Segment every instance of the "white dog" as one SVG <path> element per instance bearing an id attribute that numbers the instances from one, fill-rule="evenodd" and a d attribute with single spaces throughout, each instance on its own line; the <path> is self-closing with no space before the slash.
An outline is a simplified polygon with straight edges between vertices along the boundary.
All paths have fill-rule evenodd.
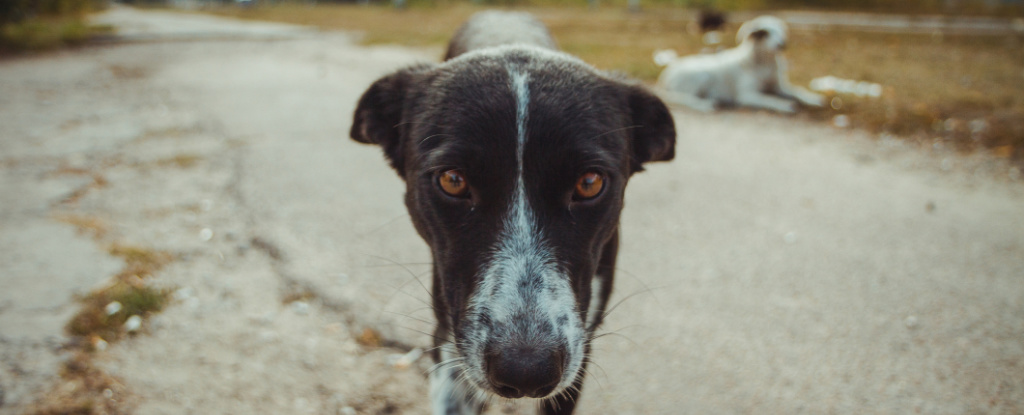
<path id="1" fill-rule="evenodd" d="M 717 53 L 682 57 L 670 62 L 660 75 L 658 82 L 667 101 L 688 106 L 697 110 L 708 112 L 713 111 L 717 105 L 735 105 L 762 108 L 783 112 L 795 112 L 796 106 L 795 99 L 806 105 L 823 106 L 822 96 L 790 84 L 787 72 L 787 62 L 782 53 L 786 45 L 787 27 L 782 20 L 772 16 L 762 16 L 742 24 L 737 34 L 739 46 Z"/>

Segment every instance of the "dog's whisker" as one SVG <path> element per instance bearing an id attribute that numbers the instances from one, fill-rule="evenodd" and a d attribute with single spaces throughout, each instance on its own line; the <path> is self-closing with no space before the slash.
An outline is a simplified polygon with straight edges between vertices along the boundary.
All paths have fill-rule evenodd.
<path id="1" fill-rule="evenodd" d="M 606 378 L 607 380 L 608 376 L 607 373 L 603 368 L 603 367 L 593 361 L 588 362 L 593 365 L 599 369 L 602 373 L 602 376 Z M 593 373 L 588 368 L 588 374 Z M 597 380 L 596 378 L 595 381 Z"/>
<path id="2" fill-rule="evenodd" d="M 638 324 L 633 324 L 618 329 L 605 332 L 592 336 L 590 340 L 590 344 L 593 344 L 593 341 L 604 337 L 611 336 L 615 336 L 626 340 L 630 342 L 634 347 L 639 347 L 641 346 L 630 338 L 620 333 L 620 331 L 633 328 L 644 328 L 649 326 Z"/>
<path id="3" fill-rule="evenodd" d="M 598 384 L 599 389 L 603 391 L 604 391 L 603 385 L 597 377 L 597 376 L 587 369 L 584 368 L 582 372 L 586 374 L 591 379 Z M 579 388 L 574 385 L 570 386 L 576 389 L 578 393 L 579 392 Z M 606 373 L 604 377 L 607 377 Z M 582 381 L 582 375 L 580 380 Z"/>
<path id="4" fill-rule="evenodd" d="M 435 364 L 430 367 L 426 372 L 427 375 L 433 374 L 435 372 L 439 370 L 445 369 L 449 369 L 457 366 L 464 358 L 460 357 L 446 360 Z"/>
<path id="5" fill-rule="evenodd" d="M 634 279 L 644 287 L 644 289 L 651 290 L 652 296 L 655 302 L 659 309 L 664 309 L 657 295 L 656 289 L 670 288 L 672 285 L 662 285 L 651 288 L 641 277 L 630 271 L 620 267 L 616 266 L 615 269 L 616 271 L 624 273 Z"/>
<path id="6" fill-rule="evenodd" d="M 416 329 L 400 325 L 396 325 L 395 327 L 396 327 L 412 331 L 418 333 L 426 335 L 436 340 L 440 341 L 444 340 L 439 338 L 435 335 Z"/>
<path id="7" fill-rule="evenodd" d="M 408 264 L 399 262 L 388 258 L 376 255 L 370 254 L 365 254 L 368 256 L 377 259 L 389 262 L 389 265 L 401 267 L 404 270 L 410 275 L 417 281 L 421 283 L 420 284 L 427 292 L 429 296 L 430 292 L 422 283 L 419 279 L 419 275 L 424 275 L 430 271 L 428 271 L 422 274 L 415 274 L 412 270 L 408 268 L 408 265 L 432 265 L 432 263 L 412 263 Z M 375 265 L 378 266 L 383 266 L 381 265 Z"/>
<path id="8" fill-rule="evenodd" d="M 404 264 L 398 262 L 387 258 L 370 254 L 368 256 L 390 262 L 392 265 L 400 267 L 410 275 L 411 279 L 404 282 L 396 287 L 385 284 L 397 291 L 387 298 L 385 305 L 390 303 L 398 293 L 404 294 L 420 302 L 435 311 L 440 311 L 450 319 L 452 318 L 451 314 L 445 310 L 437 310 L 432 303 L 428 302 L 409 293 L 404 290 L 404 286 L 414 280 L 427 294 L 429 298 L 434 299 L 433 294 L 423 283 L 420 279 L 420 275 L 427 275 L 432 271 L 427 271 L 420 274 L 416 274 Z"/>
<path id="9" fill-rule="evenodd" d="M 407 212 L 391 219 L 376 227 L 372 229 L 357 236 L 357 238 L 361 238 L 372 235 L 377 232 L 394 223 L 400 219 L 410 216 Z"/>
<path id="10" fill-rule="evenodd" d="M 442 128 L 447 127 L 444 125 L 438 124 L 422 121 L 407 121 L 398 123 L 393 126 L 395 128 L 402 126 L 411 125 L 424 125 Z"/>
<path id="11" fill-rule="evenodd" d="M 406 317 L 413 320 L 427 324 L 431 325 L 436 323 L 436 322 L 416 317 L 413 316 L 405 313 L 396 312 L 387 310 L 384 310 L 385 313 Z"/>
<path id="12" fill-rule="evenodd" d="M 446 137 L 444 136 L 450 137 L 454 137 L 453 135 L 449 134 L 435 134 L 428 136 L 419 141 L 420 146 L 421 145 L 428 140 L 432 138 L 439 137 Z"/>
<path id="13" fill-rule="evenodd" d="M 426 271 L 420 274 L 416 274 L 404 264 L 392 260 L 388 258 L 372 255 L 369 256 L 390 262 L 394 265 L 403 268 L 411 277 L 423 290 L 431 300 L 435 299 L 434 295 L 430 289 L 424 284 L 420 277 L 428 275 L 431 271 Z M 429 303 L 421 299 L 417 299 L 435 311 L 439 311 L 451 320 L 453 317 L 449 311 L 445 310 L 438 310 L 434 307 L 433 303 Z M 408 295 L 413 298 L 417 298 L 411 294 L 405 293 L 402 289 L 407 283 L 412 282 L 407 280 L 397 287 L 391 287 Z M 389 303 L 394 296 L 388 298 L 385 304 Z"/>
<path id="14" fill-rule="evenodd" d="M 630 294 L 623 298 L 619 300 L 610 308 L 604 311 L 601 316 L 601 320 L 603 320 L 609 316 L 613 311 L 626 301 L 632 298 L 642 294 L 654 294 L 654 289 L 662 288 L 664 287 L 649 287 L 644 289 Z"/>
<path id="15" fill-rule="evenodd" d="M 369 265 L 363 266 L 366 268 L 381 268 L 385 267 L 404 266 L 430 266 L 433 264 L 429 262 L 423 262 L 421 263 L 411 263 L 389 264 L 381 264 Z"/>
<path id="16" fill-rule="evenodd" d="M 386 307 L 394 298 L 394 296 L 400 293 L 405 295 L 414 300 L 433 310 L 434 308 L 432 304 L 418 297 L 407 292 L 399 286 L 399 287 L 390 286 L 389 284 L 384 284 L 395 290 L 387 299 L 384 304 Z M 377 319 L 380 320 L 380 316 L 387 310 L 382 309 L 379 314 Z"/>
<path id="17" fill-rule="evenodd" d="M 622 131 L 638 128 L 642 128 L 644 126 L 642 125 L 633 125 L 629 126 L 613 129 L 609 131 L 599 134 L 595 136 L 591 137 L 591 139 L 595 139 L 606 135 L 611 134 Z"/>

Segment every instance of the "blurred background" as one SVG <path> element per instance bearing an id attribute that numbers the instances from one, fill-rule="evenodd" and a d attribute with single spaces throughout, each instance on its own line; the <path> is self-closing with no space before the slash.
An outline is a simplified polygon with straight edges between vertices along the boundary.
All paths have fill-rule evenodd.
<path id="1" fill-rule="evenodd" d="M 560 47 L 594 65 L 653 85 L 661 70 L 654 57 L 667 51 L 686 56 L 733 47 L 737 27 L 760 14 L 775 14 L 789 23 L 790 80 L 826 96 L 826 105 L 786 115 L 737 108 L 704 115 L 674 107 L 678 135 L 676 161 L 652 165 L 630 182 L 614 302 L 622 304 L 607 319 L 580 405 L 582 414 L 1022 414 L 1024 406 L 1024 0 L 502 0 L 208 1 L 0 0 L 0 414 L 428 414 L 426 372 L 431 366 L 430 254 L 409 223 L 402 200 L 404 185 L 374 148 L 346 139 L 357 98 L 375 79 L 407 64 L 438 61 L 458 25 L 476 11 L 498 8 L 528 11 L 547 24 Z M 529 407 L 497 404 L 490 413 L 530 413 Z"/>
<path id="2" fill-rule="evenodd" d="M 949 146 L 962 151 L 991 150 L 998 156 L 1019 161 L 1024 159 L 1024 81 L 1020 70 L 1024 57 L 1024 0 L 908 0 L 904 1 L 784 0 L 602 0 L 576 1 L 535 0 L 453 1 L 449 0 L 335 1 L 232 0 L 228 1 L 176 0 L 134 0 L 121 3 L 146 8 L 169 8 L 256 20 L 275 21 L 362 32 L 360 43 L 442 47 L 455 27 L 476 10 L 492 7 L 518 8 L 534 12 L 549 26 L 562 48 L 603 69 L 619 71 L 652 83 L 661 69 L 651 58 L 657 50 L 673 49 L 681 55 L 699 53 L 704 47 L 698 22 L 701 12 L 719 12 L 724 17 L 720 47 L 732 47 L 736 27 L 758 14 L 775 13 L 789 21 L 793 46 L 788 52 L 793 82 L 807 86 L 815 78 L 830 76 L 843 80 L 880 84 L 885 90 L 880 96 L 865 97 L 852 91 L 830 89 L 829 107 L 807 113 L 807 117 L 906 138 L 923 145 Z M 90 39 L 111 34 L 112 27 L 86 23 L 85 14 L 109 7 L 107 0 L 7 0 L 0 5 L 0 52 L 8 54 L 83 44 Z"/>

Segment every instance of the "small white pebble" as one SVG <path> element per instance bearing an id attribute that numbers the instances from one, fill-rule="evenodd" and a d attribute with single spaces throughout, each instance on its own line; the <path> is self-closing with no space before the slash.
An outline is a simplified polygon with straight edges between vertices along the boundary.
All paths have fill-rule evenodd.
<path id="1" fill-rule="evenodd" d="M 352 407 L 348 406 L 345 406 L 338 411 L 342 415 L 355 415 L 357 414 L 356 410 Z"/>
<path id="2" fill-rule="evenodd" d="M 302 301 L 296 301 L 291 304 L 291 308 L 294 313 L 301 315 L 306 315 L 310 312 L 310 307 L 309 303 Z"/>
<path id="3" fill-rule="evenodd" d="M 969 127 L 972 133 L 977 134 L 984 132 L 988 128 L 988 123 L 983 119 L 975 119 L 969 122 Z"/>
<path id="4" fill-rule="evenodd" d="M 676 50 L 667 49 L 662 50 L 658 50 L 654 51 L 653 55 L 653 59 L 657 66 L 665 66 L 675 60 L 678 56 Z"/>
<path id="5" fill-rule="evenodd" d="M 398 357 L 392 364 L 394 368 L 402 370 L 406 369 L 410 366 L 423 355 L 423 350 L 419 348 L 414 348 L 407 353 Z"/>
<path id="6" fill-rule="evenodd" d="M 105 311 L 107 315 L 112 315 L 116 313 L 122 309 L 122 304 L 116 301 L 113 301 L 105 306 Z"/>
<path id="7" fill-rule="evenodd" d="M 199 233 L 199 237 L 201 241 L 205 242 L 211 240 L 214 234 L 212 229 L 208 228 L 203 228 Z"/>
<path id="8" fill-rule="evenodd" d="M 104 351 L 107 348 L 108 344 L 106 341 L 101 338 L 97 337 L 96 336 L 93 340 L 93 346 L 96 350 L 100 351 Z"/>
<path id="9" fill-rule="evenodd" d="M 916 328 L 918 324 L 918 320 L 916 316 L 909 316 L 904 319 L 904 323 L 907 328 L 911 329 Z"/>
<path id="10" fill-rule="evenodd" d="M 845 128 L 849 126 L 849 120 L 848 116 L 844 115 L 838 115 L 833 118 L 833 125 L 840 128 Z"/>
<path id="11" fill-rule="evenodd" d="M 883 92 L 883 88 L 881 85 L 877 84 L 873 84 L 869 87 L 868 94 L 868 95 L 874 98 L 877 98 L 881 96 Z"/>
<path id="12" fill-rule="evenodd" d="M 125 331 L 132 332 L 136 331 L 142 326 L 142 320 L 140 316 L 136 315 L 133 315 L 128 318 L 124 324 Z"/>
<path id="13" fill-rule="evenodd" d="M 111 399 L 113 396 L 113 391 L 110 389 L 104 389 L 103 394 L 104 397 L 108 399 Z"/>
<path id="14" fill-rule="evenodd" d="M 183 301 L 195 296 L 194 295 L 194 290 L 190 287 L 184 287 L 175 291 L 173 295 L 174 299 L 179 301 Z"/>
<path id="15" fill-rule="evenodd" d="M 783 237 L 784 241 L 788 244 L 795 244 L 798 238 L 796 233 L 794 232 L 787 232 Z"/>

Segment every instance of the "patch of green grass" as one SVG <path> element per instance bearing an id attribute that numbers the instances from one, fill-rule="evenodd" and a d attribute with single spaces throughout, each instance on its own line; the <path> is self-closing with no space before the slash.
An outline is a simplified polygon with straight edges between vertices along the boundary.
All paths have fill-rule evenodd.
<path id="1" fill-rule="evenodd" d="M 134 284 L 124 281 L 117 281 L 107 287 L 93 292 L 79 299 L 82 304 L 82 308 L 65 327 L 70 335 L 80 337 L 92 345 L 99 340 L 109 343 L 119 340 L 127 334 L 124 325 L 130 316 L 138 316 L 143 317 L 161 310 L 166 304 L 170 294 L 168 290 L 158 289 L 139 284 Z M 119 303 L 122 307 L 114 313 L 108 313 L 107 306 L 115 302 Z"/>

